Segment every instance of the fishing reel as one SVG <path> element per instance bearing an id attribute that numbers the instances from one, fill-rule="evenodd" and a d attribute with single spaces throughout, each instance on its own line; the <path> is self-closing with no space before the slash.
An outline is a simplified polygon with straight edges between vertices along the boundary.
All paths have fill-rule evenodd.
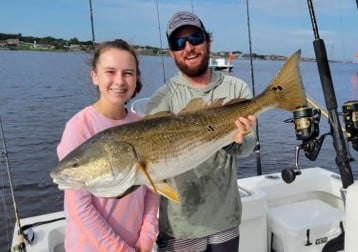
<path id="1" fill-rule="evenodd" d="M 286 183 L 292 183 L 295 179 L 296 176 L 301 174 L 301 172 L 298 164 L 299 154 L 300 150 L 303 150 L 305 155 L 308 159 L 312 161 L 316 160 L 321 148 L 323 142 L 325 137 L 328 133 L 323 135 L 318 138 L 320 132 L 319 129 L 319 125 L 321 114 L 321 110 L 314 110 L 308 107 L 301 107 L 293 111 L 293 118 L 285 120 L 284 122 L 289 123 L 294 123 L 296 138 L 297 140 L 301 140 L 303 143 L 295 147 L 295 160 L 296 160 L 294 169 L 290 168 L 282 170 L 281 175 L 283 179 Z"/>
<path id="2" fill-rule="evenodd" d="M 319 128 L 319 124 L 321 116 L 321 110 L 317 109 L 313 110 L 312 108 L 306 107 L 301 107 L 303 108 L 296 109 L 293 113 L 294 118 L 293 119 L 295 127 L 296 139 L 298 140 L 302 140 L 302 144 L 298 147 L 303 150 L 306 157 L 311 161 L 315 161 L 320 151 L 324 139 L 329 133 L 324 134 L 318 138 L 320 132 Z"/>
<path id="3" fill-rule="evenodd" d="M 354 150 L 358 151 L 358 101 L 354 100 L 355 101 L 348 101 L 344 103 L 342 107 L 343 111 L 343 115 L 345 124 L 345 129 L 347 137 L 347 141 L 350 141 Z"/>

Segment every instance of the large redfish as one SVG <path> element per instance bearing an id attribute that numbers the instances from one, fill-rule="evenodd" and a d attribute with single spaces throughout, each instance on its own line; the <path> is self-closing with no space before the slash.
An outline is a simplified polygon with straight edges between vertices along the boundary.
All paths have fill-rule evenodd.
<path id="1" fill-rule="evenodd" d="M 119 197 L 128 193 L 133 190 L 139 185 L 144 185 L 172 200 L 179 201 L 178 194 L 167 184 L 161 181 L 178 175 L 196 167 L 214 153 L 232 142 L 238 130 L 234 123 L 235 119 L 241 116 L 256 115 L 270 108 L 279 108 L 288 111 L 292 111 L 301 106 L 306 106 L 306 99 L 299 69 L 300 55 L 300 49 L 290 57 L 265 90 L 259 95 L 251 99 L 235 99 L 223 104 L 223 99 L 219 99 L 209 104 L 204 103 L 201 99 L 192 100 L 182 111 L 177 114 L 163 112 L 146 117 L 140 121 L 107 129 L 93 136 L 70 153 L 51 172 L 51 176 L 60 189 L 70 188 L 75 189 L 84 188 L 99 197 Z"/>

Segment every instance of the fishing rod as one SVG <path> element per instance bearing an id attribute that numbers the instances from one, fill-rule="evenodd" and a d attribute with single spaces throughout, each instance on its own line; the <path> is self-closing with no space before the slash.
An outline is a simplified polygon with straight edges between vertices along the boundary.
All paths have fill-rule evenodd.
<path id="1" fill-rule="evenodd" d="M 350 185 L 354 183 L 352 171 L 350 165 L 350 160 L 345 143 L 342 129 L 340 123 L 337 110 L 337 102 L 334 89 L 329 65 L 324 41 L 320 39 L 313 5 L 312 0 L 307 0 L 308 8 L 309 10 L 314 37 L 313 45 L 314 49 L 323 92 L 328 114 L 331 133 L 333 140 L 333 145 L 336 151 L 336 157 L 335 161 L 340 171 L 341 178 L 344 190 Z"/>
<path id="2" fill-rule="evenodd" d="M 247 19 L 248 35 L 249 42 L 250 62 L 250 70 L 251 76 L 252 88 L 253 96 L 255 96 L 255 84 L 254 79 L 253 62 L 252 55 L 251 36 L 250 22 L 249 7 L 249 2 L 250 1 L 246 0 Z M 256 119 L 256 140 L 257 142 L 255 147 L 256 159 L 257 171 L 257 175 L 262 175 L 261 159 L 260 150 L 259 132 L 258 119 Z"/>
<path id="3" fill-rule="evenodd" d="M 89 0 L 90 16 L 91 27 L 92 39 L 93 48 L 95 48 L 95 37 L 94 26 L 93 15 L 92 2 L 93 1 Z"/>
<path id="4" fill-rule="evenodd" d="M 35 238 L 35 234 L 33 232 L 31 228 L 34 227 L 54 222 L 66 219 L 62 217 L 46 221 L 42 221 L 30 224 L 25 225 L 21 225 L 19 214 L 15 198 L 14 189 L 12 181 L 12 176 L 9 161 L 7 148 L 6 144 L 4 131 L 2 121 L 0 116 L 0 131 L 2 140 L 3 150 L 0 157 L 4 158 L 8 175 L 9 185 L 11 192 L 12 200 L 15 216 L 18 232 L 18 244 L 15 244 L 11 249 L 12 252 L 27 252 L 25 240 L 28 244 L 32 244 Z"/>
<path id="5" fill-rule="evenodd" d="M 158 23 L 159 35 L 160 42 L 160 46 L 161 50 L 160 51 L 162 64 L 163 76 L 163 83 L 167 82 L 166 81 L 166 75 L 165 70 L 164 57 L 162 52 L 163 48 L 162 42 L 161 29 L 160 22 L 159 7 L 158 0 L 156 0 L 157 19 Z"/>
<path id="6" fill-rule="evenodd" d="M 19 214 L 15 198 L 12 180 L 12 177 L 9 162 L 7 149 L 5 139 L 2 121 L 0 116 L 0 127 L 2 139 L 3 151 L 1 154 L 2 158 L 3 156 L 5 161 L 8 177 L 10 190 L 11 192 L 12 200 L 15 216 L 16 221 L 18 228 L 18 242 L 19 242 L 14 249 L 14 251 L 26 251 L 26 247 L 25 242 L 26 237 L 23 231 L 21 226 Z"/>

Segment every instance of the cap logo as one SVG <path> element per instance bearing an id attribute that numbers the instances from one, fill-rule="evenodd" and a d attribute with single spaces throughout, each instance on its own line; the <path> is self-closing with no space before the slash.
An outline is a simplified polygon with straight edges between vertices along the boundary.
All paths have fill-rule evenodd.
<path id="1" fill-rule="evenodd" d="M 175 27 L 179 24 L 184 23 L 189 23 L 195 20 L 195 17 L 192 16 L 187 14 L 182 14 L 175 17 L 175 19 L 170 23 L 169 28 L 171 29 Z"/>

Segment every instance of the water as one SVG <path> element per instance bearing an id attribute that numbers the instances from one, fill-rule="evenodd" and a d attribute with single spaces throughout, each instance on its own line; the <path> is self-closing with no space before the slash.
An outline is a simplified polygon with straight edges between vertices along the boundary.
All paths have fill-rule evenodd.
<path id="1" fill-rule="evenodd" d="M 89 75 L 90 68 L 87 63 L 92 55 L 80 53 L 30 52 L 24 51 L 0 51 L 0 114 L 3 124 L 9 156 L 17 205 L 21 218 L 62 210 L 62 194 L 52 182 L 49 176 L 50 171 L 57 163 L 56 147 L 61 137 L 65 122 L 75 113 L 85 106 L 93 102 L 96 97 L 95 89 L 90 80 Z M 259 116 L 259 129 L 261 144 L 260 154 L 263 172 L 277 172 L 284 168 L 294 167 L 294 149 L 296 145 L 301 143 L 296 140 L 292 124 L 283 123 L 285 119 L 293 117 L 291 113 L 279 111 L 269 111 Z M 152 56 L 140 56 L 140 61 L 144 86 L 142 91 L 137 98 L 150 96 L 163 82 L 176 72 L 176 68 L 170 58 L 164 57 L 165 77 L 163 73 L 161 58 Z M 1 161 L 0 172 L 1 203 L 0 226 L 0 251 L 5 251 L 11 239 L 13 222 L 14 217 L 5 163 Z M 332 63 L 331 68 L 339 109 L 346 100 L 358 99 L 358 87 L 351 84 L 351 77 L 358 69 L 357 65 L 352 64 Z M 315 62 L 301 62 L 301 70 L 306 90 L 311 97 L 319 104 L 324 105 L 324 101 Z M 260 93 L 282 65 L 282 61 L 254 61 L 256 94 Z M 301 166 L 324 166 L 336 172 L 331 136 L 326 138 L 320 154 L 315 162 L 309 161 L 302 155 L 299 162 Z M 250 176 L 256 174 L 256 157 L 254 153 L 250 157 L 240 160 L 238 175 L 242 177 Z M 251 84 L 249 61 L 245 60 L 235 60 L 232 75 L 238 76 Z M 329 131 L 326 119 L 322 117 L 321 122 L 321 134 Z M 355 177 L 358 173 L 355 161 L 351 163 Z M 357 156 L 355 151 L 351 150 L 353 157 Z M 2 206 L 5 200 L 7 207 Z"/>

